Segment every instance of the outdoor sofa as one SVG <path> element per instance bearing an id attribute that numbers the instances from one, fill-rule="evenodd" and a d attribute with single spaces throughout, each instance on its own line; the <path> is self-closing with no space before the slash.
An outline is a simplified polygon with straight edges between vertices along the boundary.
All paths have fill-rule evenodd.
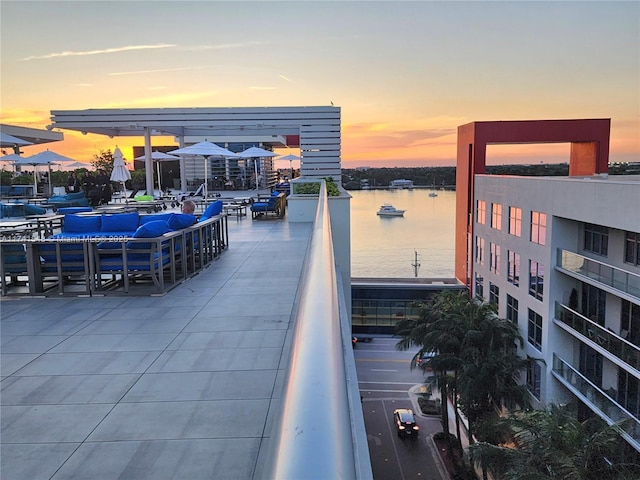
<path id="1" fill-rule="evenodd" d="M 228 245 L 226 216 L 221 214 L 221 204 L 208 208 L 198 220 L 194 215 L 175 213 L 163 213 L 151 215 L 141 215 L 137 212 L 95 215 L 66 214 L 61 232 L 48 238 L 35 240 L 22 245 L 27 266 L 29 295 L 56 294 L 80 294 L 87 295 L 117 293 L 123 294 L 140 293 L 161 294 L 210 265 Z M 6 252 L 11 253 L 11 265 L 3 259 L 2 266 L 3 294 L 6 294 L 5 273 L 18 274 L 17 268 L 24 268 L 24 262 L 19 259 L 20 252 L 13 246 Z"/>

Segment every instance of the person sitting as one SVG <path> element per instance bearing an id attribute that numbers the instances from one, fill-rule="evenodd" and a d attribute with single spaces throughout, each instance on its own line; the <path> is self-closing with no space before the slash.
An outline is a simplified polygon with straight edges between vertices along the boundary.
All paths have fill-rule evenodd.
<path id="1" fill-rule="evenodd" d="M 184 200 L 182 204 L 181 211 L 182 213 L 194 215 L 196 205 L 194 204 L 196 203 L 191 200 Z"/>

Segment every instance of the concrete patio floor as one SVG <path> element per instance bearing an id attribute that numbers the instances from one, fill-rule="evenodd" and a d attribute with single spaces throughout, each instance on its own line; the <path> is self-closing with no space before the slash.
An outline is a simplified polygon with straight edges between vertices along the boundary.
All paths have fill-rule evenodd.
<path id="1" fill-rule="evenodd" d="M 274 411 L 277 406 L 291 334 L 291 321 L 312 224 L 306 223 L 289 224 L 287 220 L 252 220 L 250 216 L 239 219 L 229 217 L 229 247 L 211 267 L 162 296 L 126 297 L 5 298 L 0 301 L 1 365 L 1 442 L 0 477 L 4 480 L 73 479 L 252 479 L 260 476 Z"/>

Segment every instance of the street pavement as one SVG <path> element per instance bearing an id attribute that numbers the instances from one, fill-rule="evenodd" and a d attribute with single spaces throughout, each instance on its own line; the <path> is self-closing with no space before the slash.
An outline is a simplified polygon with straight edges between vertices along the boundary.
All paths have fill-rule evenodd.
<path id="1" fill-rule="evenodd" d="M 420 385 L 424 384 L 425 373 L 418 368 L 411 369 L 411 359 L 416 351 L 399 352 L 395 348 L 398 339 L 388 335 L 386 336 L 368 336 L 374 339 L 369 343 L 359 342 L 354 349 L 355 357 L 373 473 L 376 480 L 396 479 L 400 480 L 409 479 L 444 480 L 448 478 L 432 440 L 433 434 L 441 431 L 440 417 L 422 415 L 418 406 L 416 393 L 421 390 Z M 395 408 L 411 408 L 414 412 L 421 432 L 416 440 L 397 437 L 392 415 Z"/>

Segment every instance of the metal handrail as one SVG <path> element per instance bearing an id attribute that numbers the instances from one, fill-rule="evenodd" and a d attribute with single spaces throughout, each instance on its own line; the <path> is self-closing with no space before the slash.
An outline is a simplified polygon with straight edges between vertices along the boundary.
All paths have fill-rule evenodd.
<path id="1" fill-rule="evenodd" d="M 285 381 L 280 414 L 271 439 L 272 453 L 263 478 L 272 479 L 316 479 L 325 480 L 331 478 L 356 479 L 356 457 L 352 436 L 347 380 L 341 331 L 337 275 L 335 266 L 326 188 L 323 180 L 321 187 L 301 291 L 291 349 L 291 356 Z"/>

